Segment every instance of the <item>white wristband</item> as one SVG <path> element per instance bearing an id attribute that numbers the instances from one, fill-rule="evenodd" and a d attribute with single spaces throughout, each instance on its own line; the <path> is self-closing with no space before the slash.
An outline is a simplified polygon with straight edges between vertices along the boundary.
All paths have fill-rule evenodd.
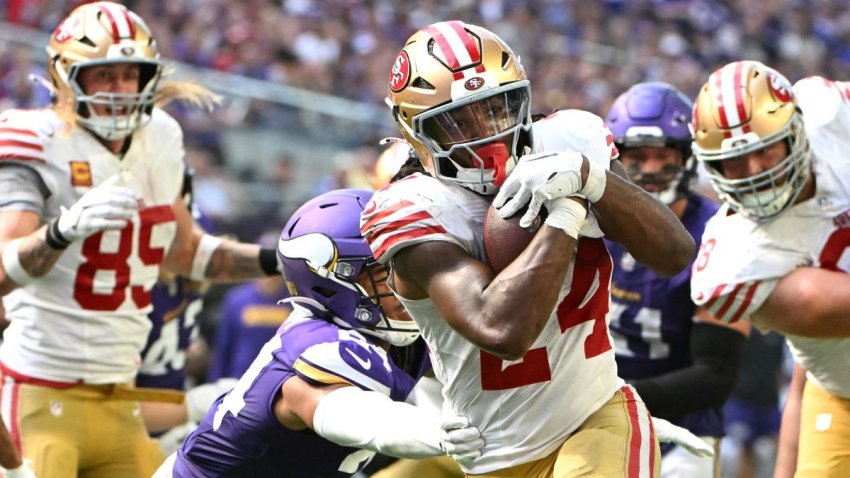
<path id="1" fill-rule="evenodd" d="M 222 239 L 205 233 L 201 238 L 193 256 L 192 267 L 189 278 L 196 281 L 204 280 L 206 276 L 206 270 L 209 263 L 214 252 L 222 242 Z"/>
<path id="2" fill-rule="evenodd" d="M 571 237 L 577 239 L 587 214 L 586 208 L 580 203 L 568 198 L 559 198 L 548 203 L 547 206 L 548 215 L 544 223 L 550 226 L 558 228 L 562 230 Z"/>
<path id="3" fill-rule="evenodd" d="M 7 243 L 3 248 L 2 257 L 3 267 L 7 276 L 20 286 L 24 286 L 36 279 L 30 275 L 24 268 L 20 262 L 19 257 L 19 247 L 23 238 L 17 238 Z"/>
<path id="4" fill-rule="evenodd" d="M 607 177 L 605 169 L 592 161 L 588 160 L 589 166 L 588 176 L 584 186 L 581 191 L 581 194 L 585 196 L 590 203 L 595 203 L 601 199 L 605 189 Z"/>

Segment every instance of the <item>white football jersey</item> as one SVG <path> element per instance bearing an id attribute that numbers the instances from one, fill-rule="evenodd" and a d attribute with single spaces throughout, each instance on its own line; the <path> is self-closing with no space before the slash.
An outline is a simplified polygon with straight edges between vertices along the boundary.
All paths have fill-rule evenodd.
<path id="1" fill-rule="evenodd" d="M 521 360 L 508 362 L 482 350 L 467 340 L 444 321 L 431 299 L 411 300 L 400 299 L 417 323 L 428 346 L 436 376 L 443 385 L 444 413 L 464 416 L 481 430 L 485 445 L 479 458 L 463 465 L 464 472 L 485 473 L 542 458 L 552 452 L 594 412 L 607 402 L 622 384 L 616 373 L 616 365 L 607 326 L 611 262 L 597 228 L 587 226 L 579 243 L 576 257 L 561 288 L 559 305 L 528 352 Z M 421 174 L 414 174 L 377 191 L 363 213 L 361 227 L 377 259 L 387 264 L 399 250 L 413 244 L 430 241 L 448 241 L 457 244 L 471 256 L 483 260 L 483 220 L 492 198 L 479 195 L 465 188 Z M 564 112 L 535 123 L 533 131 L 536 151 L 575 150 L 598 155 L 593 146 L 604 152 L 605 161 L 609 161 L 614 147 L 607 144 L 601 119 L 583 112 Z M 598 119 L 598 126 L 588 127 L 592 118 Z"/>
<path id="2" fill-rule="evenodd" d="M 60 207 L 69 207 L 94 186 L 117 174 L 122 175 L 119 183 L 136 191 L 142 198 L 139 211 L 124 229 L 99 233 L 72 243 L 47 274 L 5 296 L 6 317 L 11 321 L 0 350 L 0 361 L 15 372 L 45 380 L 99 383 L 126 382 L 134 377 L 139 365 L 139 355 L 149 332 L 150 290 L 157 279 L 159 267 L 176 234 L 176 223 L 172 207 L 180 192 L 183 175 L 183 156 L 182 133 L 176 121 L 161 110 L 154 109 L 151 121 L 133 134 L 130 148 L 122 158 L 111 153 L 91 134 L 79 128 L 68 129 L 52 110 L 9 110 L 0 117 L 0 164 L 18 163 L 35 170 L 50 192 L 40 213 L 44 223 L 60 215 Z"/>
<path id="3" fill-rule="evenodd" d="M 692 299 L 723 320 L 731 322 L 749 318 L 767 299 L 780 279 L 798 267 L 807 266 L 850 272 L 850 135 L 850 102 L 847 85 L 815 77 L 801 80 L 794 87 L 803 116 L 811 149 L 816 188 L 814 197 L 791 207 L 772 221 L 760 225 L 738 214 L 731 214 L 727 204 L 708 222 L 692 275 Z M 809 370 L 809 378 L 831 393 L 850 399 L 850 369 L 846 365 L 850 360 L 850 339 L 814 339 L 787 335 L 787 339 L 796 360 Z"/>

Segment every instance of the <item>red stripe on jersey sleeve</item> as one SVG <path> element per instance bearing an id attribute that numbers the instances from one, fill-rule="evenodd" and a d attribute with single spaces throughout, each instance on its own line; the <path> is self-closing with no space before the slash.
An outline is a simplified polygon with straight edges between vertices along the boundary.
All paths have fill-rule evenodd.
<path id="1" fill-rule="evenodd" d="M 718 311 L 715 315 L 721 319 L 725 318 L 727 313 L 734 303 L 736 295 L 737 295 L 744 285 L 744 283 L 739 283 L 741 284 L 736 285 L 734 289 L 726 296 L 726 300 Z"/>
<path id="2" fill-rule="evenodd" d="M 15 147 L 29 149 L 36 151 L 43 151 L 43 147 L 38 144 L 29 143 L 21 141 L 9 139 L 6 140 L 0 139 L 0 152 L 5 147 Z"/>
<path id="3" fill-rule="evenodd" d="M 736 312 L 732 316 L 730 320 L 731 323 L 737 322 L 743 315 L 749 306 L 761 281 L 757 281 L 750 284 L 747 291 L 744 299 L 742 303 Z"/>
<path id="4" fill-rule="evenodd" d="M 361 233 L 364 235 L 376 224 L 384 220 L 393 214 L 406 207 L 412 206 L 415 204 L 407 200 L 403 200 L 391 206 L 383 209 L 369 218 L 366 222 L 361 225 Z"/>
<path id="5" fill-rule="evenodd" d="M 5 133 L 21 134 L 34 137 L 38 137 L 37 133 L 31 130 L 17 128 L 7 127 L 0 127 L 0 134 Z"/>
<path id="6" fill-rule="evenodd" d="M 434 219 L 425 211 L 420 211 L 397 220 L 380 225 L 369 231 L 369 237 L 379 238 L 383 235 L 390 235 L 395 232 L 400 230 L 406 226 L 423 220 Z"/>
<path id="7" fill-rule="evenodd" d="M 391 247 L 412 239 L 424 237 L 431 234 L 436 234 L 445 233 L 446 231 L 442 226 L 438 225 L 434 226 L 426 226 L 410 230 L 406 232 L 388 237 L 375 252 L 374 257 L 379 260 Z"/>
<path id="8" fill-rule="evenodd" d="M 7 153 L 0 153 L 0 160 L 14 160 L 29 161 L 33 161 L 43 163 L 47 161 L 42 158 L 27 156 L 23 156 L 19 154 Z"/>

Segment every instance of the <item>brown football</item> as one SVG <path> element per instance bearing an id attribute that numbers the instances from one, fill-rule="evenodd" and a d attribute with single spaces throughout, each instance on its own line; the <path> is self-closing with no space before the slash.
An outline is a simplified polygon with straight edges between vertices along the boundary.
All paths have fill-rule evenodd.
<path id="1" fill-rule="evenodd" d="M 527 246 L 544 221 L 539 214 L 528 229 L 523 228 L 519 226 L 520 219 L 527 210 L 523 208 L 512 216 L 506 219 L 502 219 L 494 207 L 490 206 L 484 219 L 483 232 L 483 239 L 486 261 L 493 271 L 497 274 L 510 264 Z"/>

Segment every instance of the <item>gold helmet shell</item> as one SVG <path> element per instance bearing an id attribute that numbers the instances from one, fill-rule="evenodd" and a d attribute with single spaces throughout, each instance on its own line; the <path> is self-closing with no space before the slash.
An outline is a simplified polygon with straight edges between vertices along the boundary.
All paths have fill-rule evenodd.
<path id="1" fill-rule="evenodd" d="M 497 35 L 482 27 L 457 21 L 447 21 L 429 25 L 411 36 L 397 56 L 388 79 L 388 102 L 404 139 L 411 145 L 427 170 L 436 177 L 459 183 L 481 192 L 494 182 L 491 171 L 489 175 L 480 160 L 472 176 L 478 175 L 477 179 L 461 179 L 454 171 L 459 165 L 446 162 L 459 148 L 467 148 L 472 155 L 472 148 L 512 135 L 509 154 L 514 162 L 518 155 L 517 147 L 520 130 L 527 132 L 530 127 L 530 89 L 526 75 L 518 57 Z M 442 114 L 445 121 L 459 108 L 483 101 L 494 102 L 493 98 L 502 98 L 516 107 L 509 120 L 492 126 L 493 134 L 453 141 L 452 148 L 441 144 L 428 131 L 427 120 Z"/>
<path id="2" fill-rule="evenodd" d="M 162 73 L 162 67 L 156 43 L 149 28 L 140 17 L 120 4 L 104 1 L 85 4 L 77 8 L 62 20 L 51 36 L 47 47 L 48 63 L 47 67 L 50 78 L 59 95 L 70 94 L 76 102 L 75 111 L 79 122 L 103 138 L 109 140 L 124 138 L 143 123 L 153 107 L 155 90 Z M 85 67 L 113 63 L 136 63 L 140 65 L 140 82 L 138 94 L 86 94 L 78 83 L 79 71 Z M 105 104 L 112 107 L 113 114 L 108 117 L 98 117 L 91 108 L 91 104 Z"/>
<path id="3" fill-rule="evenodd" d="M 729 64 L 715 71 L 701 89 L 695 101 L 691 127 L 694 139 L 693 148 L 695 157 L 705 165 L 712 184 L 719 196 L 735 210 L 757 221 L 769 220 L 793 204 L 809 177 L 810 165 L 809 146 L 791 83 L 780 73 L 756 61 L 737 61 Z M 723 173 L 723 162 L 760 150 L 778 141 L 787 141 L 789 155 L 768 170 L 746 178 L 727 179 Z"/>

